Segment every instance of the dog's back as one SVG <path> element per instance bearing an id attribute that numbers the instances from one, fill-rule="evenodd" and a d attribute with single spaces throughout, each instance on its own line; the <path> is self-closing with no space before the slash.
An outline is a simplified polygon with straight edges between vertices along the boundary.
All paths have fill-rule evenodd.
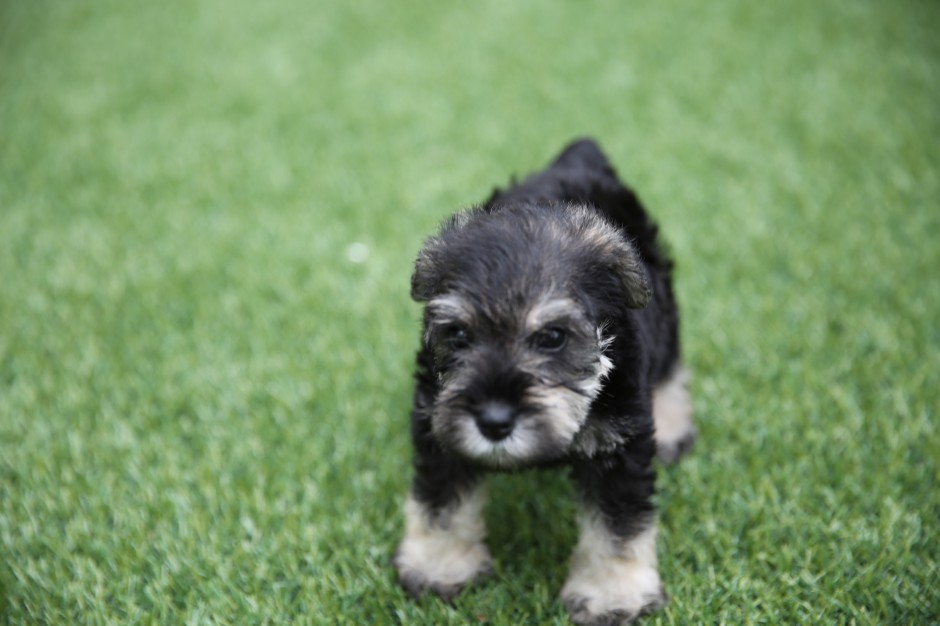
<path id="1" fill-rule="evenodd" d="M 532 174 L 524 180 L 505 189 L 496 189 L 484 206 L 489 209 L 513 203 L 562 203 L 585 204 L 593 207 L 626 233 L 646 263 L 658 272 L 670 273 L 672 262 L 662 248 L 657 236 L 658 230 L 633 191 L 620 181 L 615 170 L 596 142 L 590 139 L 581 139 L 570 143 L 546 169 Z"/>

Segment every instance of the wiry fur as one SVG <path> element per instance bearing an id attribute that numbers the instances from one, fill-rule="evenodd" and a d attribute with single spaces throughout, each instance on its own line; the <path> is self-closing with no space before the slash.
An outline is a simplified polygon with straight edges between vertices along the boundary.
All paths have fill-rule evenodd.
<path id="1" fill-rule="evenodd" d="M 483 206 L 454 214 L 426 244 L 417 260 L 410 293 L 426 306 L 412 418 L 415 476 L 408 506 L 408 530 L 395 559 L 401 582 L 414 596 L 429 590 L 448 597 L 489 568 L 478 496 L 482 476 L 487 470 L 511 470 L 556 463 L 568 464 L 584 499 L 585 520 L 568 583 L 561 594 L 574 620 L 580 623 L 622 623 L 659 606 L 666 600 L 656 573 L 653 457 L 657 450 L 656 427 L 663 415 L 660 454 L 672 461 L 689 447 L 695 434 L 679 352 L 678 313 L 672 289 L 672 264 L 658 241 L 657 230 L 633 193 L 620 182 L 606 158 L 592 141 L 572 143 L 548 168 L 505 190 L 497 190 Z M 462 520 L 455 532 L 434 520 Z M 434 551 L 453 563 L 432 565 Z"/>

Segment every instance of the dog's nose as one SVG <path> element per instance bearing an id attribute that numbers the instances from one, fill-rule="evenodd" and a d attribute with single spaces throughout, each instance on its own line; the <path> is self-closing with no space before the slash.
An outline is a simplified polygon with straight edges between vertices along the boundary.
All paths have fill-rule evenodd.
<path id="1" fill-rule="evenodd" d="M 479 429 L 484 436 L 492 441 L 499 441 L 504 439 L 510 435 L 514 427 L 515 413 L 512 407 L 502 402 L 489 402 L 481 407 L 476 416 L 476 422 Z"/>

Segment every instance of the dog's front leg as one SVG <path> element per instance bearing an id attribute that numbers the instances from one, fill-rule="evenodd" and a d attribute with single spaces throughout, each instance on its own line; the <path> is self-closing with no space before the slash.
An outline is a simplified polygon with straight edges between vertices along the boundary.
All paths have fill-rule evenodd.
<path id="1" fill-rule="evenodd" d="M 569 576 L 561 592 L 561 598 L 573 621 L 579 624 L 625 624 L 664 605 L 667 600 L 657 569 L 655 513 L 649 499 L 652 494 L 653 473 L 646 462 L 624 455 L 599 463 L 595 461 L 575 470 L 575 476 L 585 493 L 585 507 L 579 515 L 580 538 L 571 558 Z"/>
<path id="2" fill-rule="evenodd" d="M 400 584 L 416 599 L 428 591 L 450 601 L 465 585 L 491 570 L 491 556 L 484 542 L 486 533 L 483 512 L 486 500 L 485 488 L 478 474 L 441 453 L 433 445 L 416 450 L 416 474 L 412 488 L 405 505 L 405 535 L 393 558 Z"/>

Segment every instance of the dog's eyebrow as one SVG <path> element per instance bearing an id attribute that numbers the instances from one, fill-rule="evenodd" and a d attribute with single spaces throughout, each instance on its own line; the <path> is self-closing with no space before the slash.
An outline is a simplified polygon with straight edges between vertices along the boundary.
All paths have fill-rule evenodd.
<path id="1" fill-rule="evenodd" d="M 432 317 L 467 322 L 472 318 L 472 310 L 469 303 L 462 298 L 453 294 L 449 294 L 432 299 L 429 301 L 426 308 Z"/>
<path id="2" fill-rule="evenodd" d="M 556 299 L 544 300 L 538 303 L 531 308 L 526 315 L 525 324 L 528 329 L 537 329 L 548 323 L 563 319 L 578 319 L 583 316 L 577 303 L 569 298 L 558 298 Z"/>

